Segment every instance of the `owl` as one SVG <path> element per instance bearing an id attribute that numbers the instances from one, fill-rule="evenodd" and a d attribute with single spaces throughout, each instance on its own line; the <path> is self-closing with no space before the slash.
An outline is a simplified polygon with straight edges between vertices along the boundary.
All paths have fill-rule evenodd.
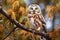
<path id="1" fill-rule="evenodd" d="M 40 6 L 36 4 L 32 4 L 30 5 L 29 5 L 27 10 L 28 12 L 27 17 L 28 15 L 28 19 L 32 26 L 32 28 L 39 32 L 47 33 L 46 32 L 46 26 L 45 28 L 46 23 L 44 18 L 42 14 Z"/>

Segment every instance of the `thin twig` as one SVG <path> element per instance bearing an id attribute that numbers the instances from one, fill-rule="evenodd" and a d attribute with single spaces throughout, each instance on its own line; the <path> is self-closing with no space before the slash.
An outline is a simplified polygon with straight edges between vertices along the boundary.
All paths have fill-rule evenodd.
<path id="1" fill-rule="evenodd" d="M 0 40 L 5 40 L 13 31 L 14 33 L 14 30 L 18 27 L 14 27 L 3 39 Z"/>

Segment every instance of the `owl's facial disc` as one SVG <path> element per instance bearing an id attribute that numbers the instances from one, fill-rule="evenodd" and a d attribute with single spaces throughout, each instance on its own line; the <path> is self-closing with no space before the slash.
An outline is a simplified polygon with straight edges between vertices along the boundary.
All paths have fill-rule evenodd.
<path id="1" fill-rule="evenodd" d="M 32 15 L 35 14 L 40 14 L 41 12 L 41 7 L 40 9 L 39 5 L 35 4 L 30 4 L 32 5 L 29 5 L 28 9 L 28 13 Z"/>

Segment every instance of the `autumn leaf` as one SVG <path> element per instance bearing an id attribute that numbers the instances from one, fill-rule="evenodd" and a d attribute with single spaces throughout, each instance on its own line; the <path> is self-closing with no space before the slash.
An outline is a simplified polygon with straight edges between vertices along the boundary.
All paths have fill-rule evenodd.
<path id="1" fill-rule="evenodd" d="M 0 24 L 0 33 L 3 33 L 5 28 L 6 27 L 2 24 Z"/>
<path id="2" fill-rule="evenodd" d="M 52 6 L 48 5 L 46 8 L 46 12 L 48 13 L 48 17 L 53 17 L 55 13 L 53 12 L 56 12 L 56 6 Z"/>
<path id="3" fill-rule="evenodd" d="M 16 0 L 7 0 L 7 3 L 11 4 Z"/>
<path id="4" fill-rule="evenodd" d="M 12 19 L 16 19 L 15 12 L 11 9 L 9 9 L 8 12 Z"/>
<path id="5" fill-rule="evenodd" d="M 19 1 L 17 0 L 18 1 L 14 1 L 14 3 L 12 5 L 12 9 L 16 11 L 17 11 L 17 10 L 19 7 Z"/>
<path id="6" fill-rule="evenodd" d="M 20 6 L 19 11 L 18 9 L 18 13 L 22 13 L 22 15 L 26 16 L 27 15 L 26 10 L 27 9 L 23 6 Z"/>

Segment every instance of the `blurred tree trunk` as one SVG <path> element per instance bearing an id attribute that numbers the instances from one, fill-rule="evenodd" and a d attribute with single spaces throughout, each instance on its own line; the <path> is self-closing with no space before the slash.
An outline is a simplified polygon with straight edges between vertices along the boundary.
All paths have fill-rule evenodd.
<path id="1" fill-rule="evenodd" d="M 55 14 L 53 15 L 52 26 L 52 31 L 54 31 L 55 23 Z"/>

